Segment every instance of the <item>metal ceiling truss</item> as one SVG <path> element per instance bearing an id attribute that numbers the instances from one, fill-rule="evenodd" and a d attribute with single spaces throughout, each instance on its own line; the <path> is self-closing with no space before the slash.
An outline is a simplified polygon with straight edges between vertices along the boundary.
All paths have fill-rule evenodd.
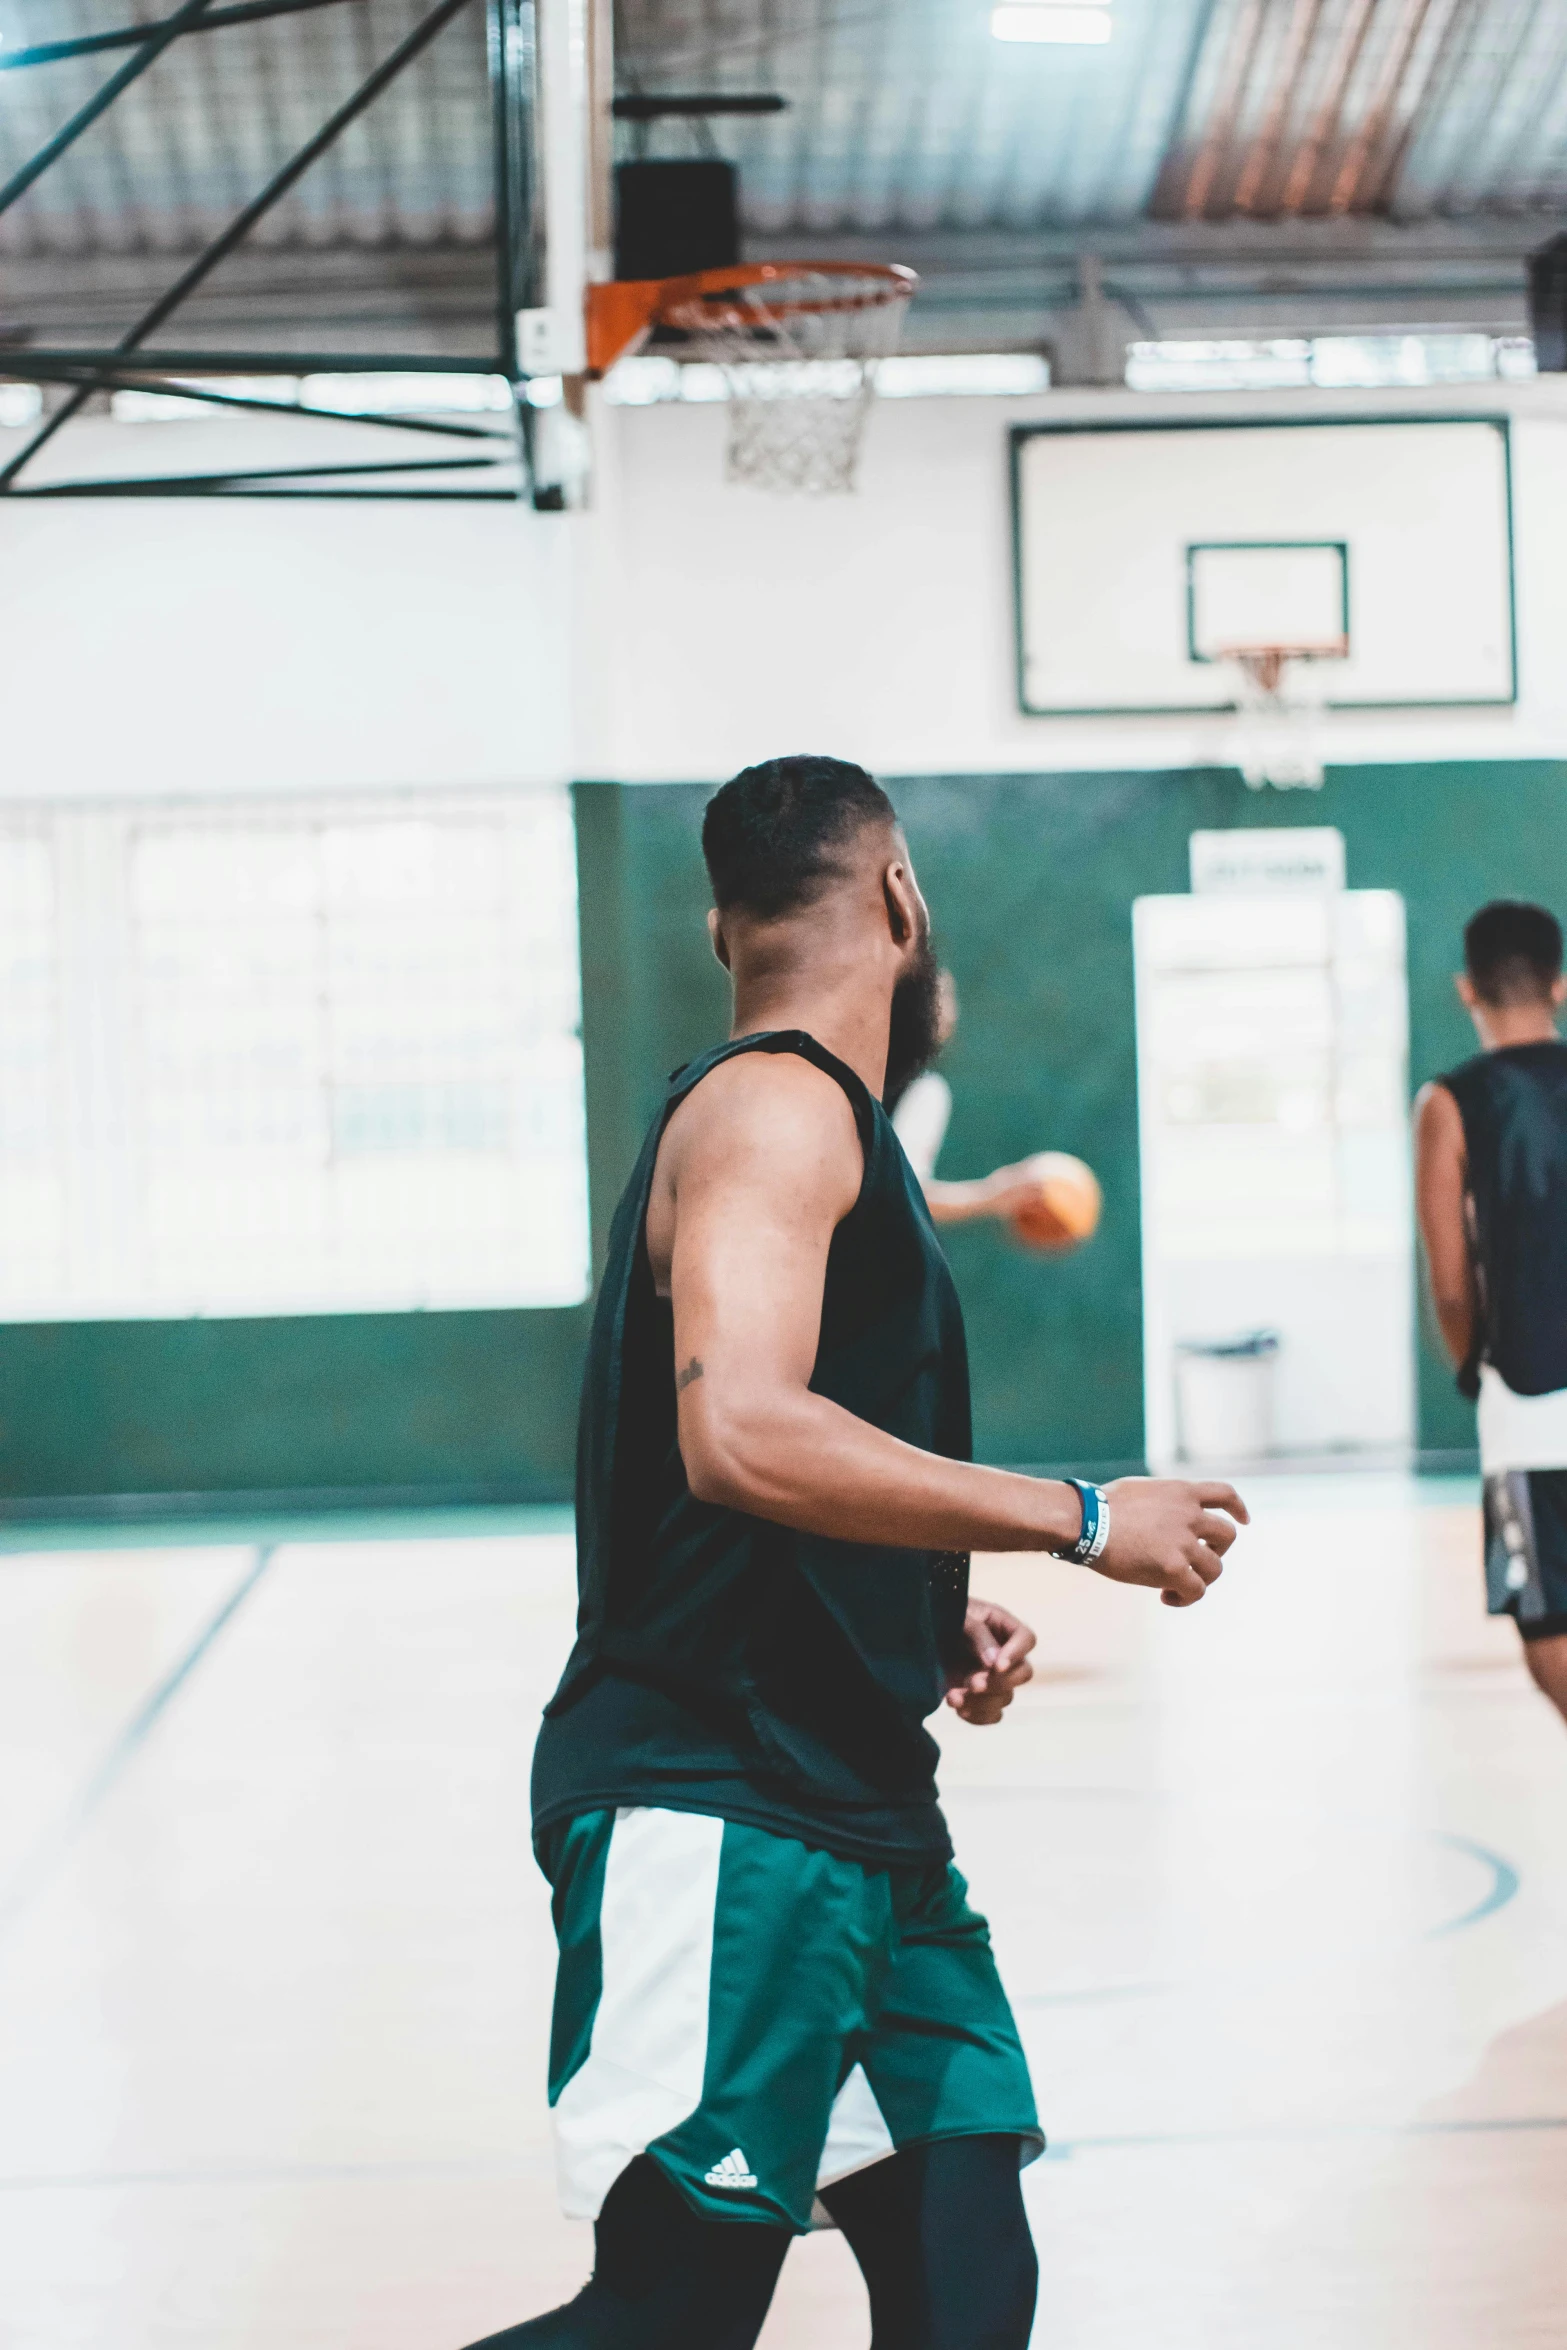
<path id="1" fill-rule="evenodd" d="M 530 469 L 532 412 L 521 396 L 515 315 L 532 302 L 541 259 L 532 232 L 535 0 L 486 0 L 492 119 L 496 279 L 494 350 L 477 358 L 256 350 L 144 349 L 147 343 L 341 135 L 473 0 L 435 0 L 411 30 L 107 349 L 5 349 L 0 373 L 63 392 L 16 454 L 0 466 L 0 495 L 15 497 L 261 496 L 515 500 Z M 27 480 L 34 459 L 96 394 L 131 390 L 162 394 L 210 407 L 397 432 L 467 445 L 465 453 L 98 478 Z M 160 21 L 0 53 L 0 72 L 45 66 L 62 58 L 125 48 L 132 53 L 0 189 L 0 215 L 25 194 L 174 42 L 195 33 L 338 4 L 338 0 L 241 0 L 236 6 L 188 0 Z M 504 423 L 474 423 L 228 393 L 192 378 L 320 374 L 432 373 L 504 378 L 511 387 L 511 414 Z"/>

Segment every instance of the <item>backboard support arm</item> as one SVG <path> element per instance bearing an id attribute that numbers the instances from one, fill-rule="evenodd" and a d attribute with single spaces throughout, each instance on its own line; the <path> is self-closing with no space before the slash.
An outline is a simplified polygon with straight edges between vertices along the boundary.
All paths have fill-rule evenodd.
<path id="1" fill-rule="evenodd" d="M 515 476 L 519 447 L 516 395 L 520 372 L 514 322 L 536 280 L 538 261 L 533 155 L 535 97 L 534 0 L 488 0 L 497 261 L 496 350 L 480 359 L 436 359 L 372 353 L 332 354 L 142 350 L 143 346 L 342 134 L 470 1 L 438 0 L 316 132 L 174 279 L 110 350 L 24 350 L 5 354 L 3 371 L 16 379 L 65 387 L 66 396 L 0 471 L 0 494 L 68 496 L 253 494 L 340 495 L 356 480 L 386 483 L 351 494 L 516 497 L 517 487 L 481 487 L 467 480 L 445 493 L 422 480 L 398 489 L 400 477 L 477 471 Z M 219 473 L 31 483 L 22 478 L 36 457 L 99 391 L 143 388 L 198 402 L 498 444 L 492 452 L 461 458 L 234 469 Z M 171 376 L 271 372 L 293 375 L 327 370 L 503 375 L 513 387 L 514 417 L 506 427 L 314 407 L 307 402 L 257 400 L 171 380 Z M 134 53 L 0 189 L 0 212 L 30 189 L 171 43 L 188 33 L 334 4 L 336 0 L 248 0 L 218 8 L 209 0 L 185 0 L 185 5 L 156 23 L 11 52 L 3 69 L 39 67 L 92 50 L 131 47 Z"/>

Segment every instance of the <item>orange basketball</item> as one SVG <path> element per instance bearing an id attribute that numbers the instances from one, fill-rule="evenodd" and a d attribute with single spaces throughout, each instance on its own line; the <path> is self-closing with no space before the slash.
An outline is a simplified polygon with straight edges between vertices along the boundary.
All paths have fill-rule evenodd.
<path id="1" fill-rule="evenodd" d="M 1025 1163 L 1036 1187 L 1034 1195 L 1013 1210 L 1007 1219 L 1014 1238 L 1026 1248 L 1053 1253 L 1065 1253 L 1090 1238 L 1098 1226 L 1102 1205 L 1101 1187 L 1091 1168 L 1079 1158 L 1061 1152 L 1042 1152 Z"/>

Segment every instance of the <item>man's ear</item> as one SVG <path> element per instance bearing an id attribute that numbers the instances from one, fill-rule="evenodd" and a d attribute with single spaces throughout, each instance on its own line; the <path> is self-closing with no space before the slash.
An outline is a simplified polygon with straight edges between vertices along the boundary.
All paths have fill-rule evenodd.
<path id="1" fill-rule="evenodd" d="M 707 926 L 713 954 L 727 973 L 732 969 L 728 945 L 723 931 L 721 916 L 717 908 L 711 908 L 707 916 Z"/>
<path id="2" fill-rule="evenodd" d="M 1475 1012 L 1480 1001 L 1473 981 L 1465 971 L 1454 975 L 1454 987 L 1460 1001 L 1471 1014 Z"/>
<path id="3" fill-rule="evenodd" d="M 1560 1009 L 1567 1000 L 1567 972 L 1557 977 L 1551 989 L 1551 1000 L 1553 1007 Z"/>
<path id="4" fill-rule="evenodd" d="M 883 897 L 891 936 L 895 945 L 905 949 L 917 939 L 928 922 L 928 914 L 911 867 L 906 858 L 896 858 L 884 868 L 882 878 Z"/>

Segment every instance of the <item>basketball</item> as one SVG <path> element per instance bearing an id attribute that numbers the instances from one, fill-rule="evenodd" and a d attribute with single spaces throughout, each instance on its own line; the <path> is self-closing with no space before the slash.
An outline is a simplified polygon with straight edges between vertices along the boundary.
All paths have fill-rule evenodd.
<path id="1" fill-rule="evenodd" d="M 1063 1254 L 1089 1239 L 1097 1228 L 1102 1208 L 1102 1189 L 1092 1169 L 1078 1157 L 1048 1150 L 1025 1163 L 1036 1187 L 1032 1196 L 1013 1209 L 1007 1221 L 1014 1238 L 1023 1246 L 1038 1251 Z"/>

